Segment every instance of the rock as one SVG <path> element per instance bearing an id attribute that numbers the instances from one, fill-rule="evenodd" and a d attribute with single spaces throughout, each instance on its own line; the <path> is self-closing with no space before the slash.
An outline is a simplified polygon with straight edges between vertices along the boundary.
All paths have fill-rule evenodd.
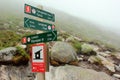
<path id="1" fill-rule="evenodd" d="M 113 76 L 120 79 L 120 74 L 113 74 Z"/>
<path id="2" fill-rule="evenodd" d="M 0 80 L 9 80 L 9 76 L 7 75 L 5 74 L 7 74 L 6 71 L 6 66 L 2 65 L 0 68 Z"/>
<path id="3" fill-rule="evenodd" d="M 10 24 L 8 23 L 4 23 L 3 27 L 4 26 L 7 30 L 9 28 Z"/>
<path id="4" fill-rule="evenodd" d="M 59 62 L 58 62 L 54 60 L 49 61 L 51 62 L 51 65 L 56 66 L 60 66 Z"/>
<path id="5" fill-rule="evenodd" d="M 59 36 L 58 39 L 58 41 L 65 41 L 65 39 L 63 37 Z"/>
<path id="6" fill-rule="evenodd" d="M 91 44 L 91 46 L 93 49 L 93 51 L 97 51 L 95 52 L 99 51 L 99 47 L 97 45 Z"/>
<path id="7" fill-rule="evenodd" d="M 72 36 L 69 37 L 65 40 L 68 42 L 74 41 L 74 37 Z"/>
<path id="8" fill-rule="evenodd" d="M 74 37 L 74 39 L 77 39 L 75 40 L 82 42 L 80 41 L 84 41 L 82 39 L 78 37 Z"/>
<path id="9" fill-rule="evenodd" d="M 115 67 L 116 71 L 120 72 L 120 63 L 119 66 L 115 65 Z"/>
<path id="10" fill-rule="evenodd" d="M 90 56 L 88 60 L 90 63 L 97 63 L 101 64 L 101 61 L 98 57 L 94 56 Z"/>
<path id="11" fill-rule="evenodd" d="M 51 60 L 61 63 L 65 64 L 68 63 L 75 61 L 79 61 L 77 59 L 77 55 L 75 51 L 72 46 L 65 42 L 56 42 L 53 46 L 51 52 Z"/>
<path id="12" fill-rule="evenodd" d="M 115 72 L 115 69 L 114 64 L 108 61 L 102 61 L 102 63 L 106 68 L 112 72 Z"/>
<path id="13" fill-rule="evenodd" d="M 27 46 L 22 44 L 19 44 L 18 46 L 24 49 L 28 47 Z"/>
<path id="14" fill-rule="evenodd" d="M 91 51 L 90 54 L 91 55 L 95 55 L 98 54 L 94 51 Z"/>
<path id="15" fill-rule="evenodd" d="M 85 43 L 80 47 L 82 47 L 81 51 L 83 52 L 81 53 L 90 53 L 93 49 L 91 46 L 91 45 Z"/>
<path id="16" fill-rule="evenodd" d="M 36 74 L 31 72 L 31 68 L 30 65 L 26 66 L 19 66 L 5 65 L 1 65 L 0 68 L 0 80 L 34 80 L 36 75 Z"/>
<path id="17" fill-rule="evenodd" d="M 115 80 L 113 79 L 112 78 L 112 77 L 103 72 L 98 72 L 94 70 L 88 69 L 86 69 L 79 67 L 67 65 L 63 66 L 55 67 L 50 66 L 50 71 L 45 74 L 46 75 L 45 78 L 46 76 L 45 80 Z"/>
<path id="18" fill-rule="evenodd" d="M 57 35 L 60 36 L 65 39 L 63 40 L 65 40 L 69 37 L 71 36 L 66 32 L 59 32 L 61 33 Z"/>
<path id="19" fill-rule="evenodd" d="M 101 62 L 106 68 L 112 72 L 115 72 L 115 66 L 112 62 L 107 60 L 107 59 L 102 56 L 98 55 L 97 57 L 101 60 Z"/>
<path id="20" fill-rule="evenodd" d="M 92 56 L 87 60 L 92 63 L 97 63 L 101 64 L 109 70 L 109 71 L 114 72 L 115 72 L 115 66 L 113 62 L 108 60 L 104 57 L 100 55 L 96 55 L 98 56 Z"/>
<path id="21" fill-rule="evenodd" d="M 72 65 L 78 66 L 78 61 L 73 61 L 68 64 Z"/>
<path id="22" fill-rule="evenodd" d="M 81 57 L 77 57 L 78 61 L 83 61 L 83 58 Z"/>
<path id="23" fill-rule="evenodd" d="M 12 59 L 14 57 L 12 56 L 16 54 L 16 50 L 17 50 L 15 47 L 10 47 L 0 50 L 0 61 L 8 61 Z"/>
<path id="24" fill-rule="evenodd" d="M 120 60 L 120 52 L 114 52 L 116 53 L 111 53 L 111 55 L 112 55 L 118 59 Z"/>
<path id="25" fill-rule="evenodd" d="M 112 52 L 109 51 L 105 51 L 106 54 L 110 54 Z"/>
<path id="26" fill-rule="evenodd" d="M 81 47 L 81 52 L 82 54 L 91 55 L 96 55 L 96 52 L 92 50 L 94 49 L 91 47 L 91 45 L 84 43 Z"/>
<path id="27" fill-rule="evenodd" d="M 111 56 L 107 53 L 103 52 L 97 52 L 97 54 L 102 55 L 100 56 L 106 57 Z"/>

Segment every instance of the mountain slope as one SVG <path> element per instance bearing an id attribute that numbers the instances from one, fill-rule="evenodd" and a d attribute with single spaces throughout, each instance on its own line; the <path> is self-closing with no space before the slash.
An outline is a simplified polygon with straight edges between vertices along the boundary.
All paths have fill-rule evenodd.
<path id="1" fill-rule="evenodd" d="M 103 43 L 111 47 L 115 47 L 116 49 L 120 49 L 120 44 L 119 46 L 120 42 L 120 36 L 108 30 L 108 31 L 104 29 L 102 29 L 100 25 L 96 25 L 94 24 L 79 18 L 75 17 L 63 12 L 53 9 L 45 8 L 47 9 L 53 13 L 55 13 L 56 20 L 55 24 L 58 30 L 68 31 L 67 32 L 67 33 L 80 37 L 82 37 L 84 40 L 89 41 L 94 41 L 92 42 L 97 41 L 99 43 Z"/>

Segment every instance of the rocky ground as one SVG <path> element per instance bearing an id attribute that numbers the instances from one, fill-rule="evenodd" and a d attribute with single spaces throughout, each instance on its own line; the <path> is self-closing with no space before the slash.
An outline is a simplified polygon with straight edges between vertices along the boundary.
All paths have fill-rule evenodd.
<path id="1" fill-rule="evenodd" d="M 102 80 L 120 80 L 120 52 L 112 48 L 109 48 L 104 45 L 101 44 L 101 45 L 94 42 L 86 42 L 81 39 L 77 37 L 70 36 L 68 37 L 69 36 L 65 34 L 57 38 L 63 42 L 50 43 L 51 49 L 51 65 L 53 65 L 56 69 L 54 70 L 52 66 L 51 71 L 55 71 L 53 72 L 57 73 L 57 68 L 59 71 L 59 69 L 63 70 L 60 72 L 62 73 L 61 75 L 65 74 L 63 73 L 67 74 L 65 69 L 63 69 L 63 67 L 66 68 L 66 66 L 68 67 L 68 65 L 71 67 L 71 69 L 67 69 L 67 70 L 69 74 L 69 70 L 72 70 L 72 67 L 75 68 L 81 68 L 76 70 L 76 71 L 77 74 L 77 70 L 78 70 L 78 74 L 82 74 L 81 70 L 80 69 L 84 69 L 84 71 L 90 70 L 91 74 L 88 73 L 90 72 L 86 72 L 86 74 L 82 73 L 85 75 L 84 78 L 81 77 L 81 75 L 79 75 L 80 77 L 74 76 L 74 79 L 69 79 L 70 80 Z M 65 79 L 63 77 L 59 79 L 54 78 L 50 80 L 67 80 L 68 80 L 68 78 L 66 76 Z M 99 74 L 91 78 L 88 79 L 86 78 L 90 76 L 96 74 Z M 108 79 L 106 78 L 103 79 L 102 77 L 107 77 L 105 75 L 110 77 Z M 70 47 L 71 46 L 71 44 L 74 49 L 74 50 Z M 59 75 L 55 74 L 56 76 L 60 75 L 60 73 L 57 74 Z M 99 79 L 96 78 L 100 76 L 100 75 L 101 75 Z M 104 74 L 106 74 L 102 76 L 101 73 Z M 76 51 L 77 55 L 77 57 L 75 54 Z M 75 74 L 72 73 L 70 74 L 73 75 Z M 74 65 L 74 67 L 73 66 L 70 66 L 70 65 Z M 69 44 L 69 48 L 67 45 Z M 66 75 L 69 76 L 71 76 L 70 75 Z M 75 50 L 75 52 L 73 51 Z M 67 65 L 65 64 L 69 64 Z M 74 70 L 72 71 L 74 72 Z M 78 67 L 75 67 L 76 66 Z M 95 70 L 95 73 L 94 72 Z"/>
<path id="2" fill-rule="evenodd" d="M 45 73 L 46 77 L 45 75 L 46 80 L 120 80 L 120 52 L 112 48 L 109 48 L 102 44 L 98 44 L 94 42 L 88 42 L 84 41 L 80 38 L 68 35 L 69 34 L 63 33 L 62 34 L 58 34 L 58 41 L 56 42 L 52 42 L 48 43 L 49 53 L 48 53 L 50 56 L 50 71 Z M 17 54 L 17 55 L 16 56 L 17 51 L 18 48 L 13 47 L 10 47 L 0 50 L 0 80 L 40 80 L 41 76 L 40 74 L 34 73 L 31 72 L 31 67 L 30 62 L 29 62 L 27 57 L 23 57 Z M 22 48 L 26 48 L 26 46 L 24 45 L 19 44 Z M 23 64 L 20 64 L 22 60 Z M 18 52 L 21 53 L 19 52 L 24 53 L 23 51 Z"/>

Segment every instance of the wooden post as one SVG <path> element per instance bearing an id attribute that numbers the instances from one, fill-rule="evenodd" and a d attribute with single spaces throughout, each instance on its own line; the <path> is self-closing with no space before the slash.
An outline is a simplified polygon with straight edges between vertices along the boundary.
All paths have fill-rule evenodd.
<path id="1" fill-rule="evenodd" d="M 46 69 L 46 72 L 49 72 L 49 52 L 48 54 L 49 50 L 48 45 L 46 43 L 45 50 L 46 51 L 45 54 L 46 58 L 45 56 Z M 37 73 L 36 78 L 35 80 L 45 80 L 45 72 L 43 73 Z"/>
<path id="2" fill-rule="evenodd" d="M 46 46 L 46 72 L 49 72 L 49 49 L 47 43 Z"/>
<path id="3" fill-rule="evenodd" d="M 36 78 L 35 80 L 45 80 L 45 73 L 37 73 Z"/>

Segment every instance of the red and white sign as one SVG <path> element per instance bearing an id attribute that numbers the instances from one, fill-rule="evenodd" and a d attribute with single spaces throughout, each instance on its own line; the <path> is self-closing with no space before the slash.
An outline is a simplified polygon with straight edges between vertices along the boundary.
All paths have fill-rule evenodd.
<path id="1" fill-rule="evenodd" d="M 29 6 L 25 6 L 25 12 L 30 13 L 31 13 L 31 7 Z"/>
<path id="2" fill-rule="evenodd" d="M 55 26 L 53 24 L 52 27 L 53 31 L 55 28 Z"/>
<path id="3" fill-rule="evenodd" d="M 22 37 L 22 42 L 23 44 L 27 42 L 27 40 L 25 36 L 23 39 Z"/>
<path id="4" fill-rule="evenodd" d="M 42 44 L 33 44 L 31 48 L 32 50 L 31 54 L 32 53 L 31 59 L 32 63 L 32 72 L 45 72 L 46 70 L 46 48 L 45 44 L 41 43 Z"/>

